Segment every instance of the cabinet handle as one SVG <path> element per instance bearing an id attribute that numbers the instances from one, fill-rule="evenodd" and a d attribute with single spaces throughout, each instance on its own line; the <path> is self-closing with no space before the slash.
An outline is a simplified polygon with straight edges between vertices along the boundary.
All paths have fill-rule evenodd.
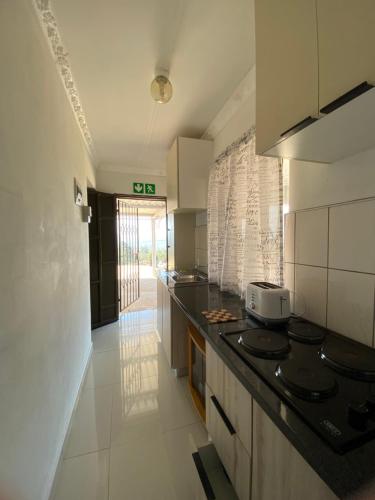
<path id="1" fill-rule="evenodd" d="M 321 113 L 328 114 L 354 99 L 364 93 L 375 87 L 366 81 L 365 81 L 360 84 L 344 94 L 322 108 L 320 110 Z"/>
<path id="2" fill-rule="evenodd" d="M 283 132 L 280 136 L 284 139 L 293 135 L 318 120 L 316 118 L 309 116 L 304 119 L 296 124 L 292 127 Z"/>
<path id="3" fill-rule="evenodd" d="M 200 479 L 203 488 L 206 496 L 208 500 L 215 500 L 215 495 L 207 474 L 200 456 L 198 452 L 196 452 L 192 454 L 192 456 L 193 460 Z"/>
<path id="4" fill-rule="evenodd" d="M 211 400 L 222 419 L 228 430 L 231 435 L 237 434 L 233 426 L 224 411 L 219 402 L 215 396 L 211 396 Z"/>

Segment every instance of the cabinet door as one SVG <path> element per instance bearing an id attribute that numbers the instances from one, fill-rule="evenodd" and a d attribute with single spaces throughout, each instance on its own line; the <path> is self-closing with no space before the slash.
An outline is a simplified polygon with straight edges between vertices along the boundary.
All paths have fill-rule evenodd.
<path id="1" fill-rule="evenodd" d="M 212 398 L 213 394 L 207 384 L 206 386 L 206 423 L 208 432 L 211 437 L 217 452 L 237 494 L 240 500 L 250 500 L 250 494 L 251 462 L 249 455 L 236 434 L 231 433 L 222 416 L 213 402 Z"/>
<path id="2" fill-rule="evenodd" d="M 309 116 L 315 116 L 318 112 L 318 74 L 316 9 L 315 0 L 255 0 L 256 52 L 256 152 L 260 154 L 268 149 L 279 139 L 281 134 Z"/>
<path id="3" fill-rule="evenodd" d="M 251 454 L 252 444 L 251 446 L 252 436 L 252 397 L 235 376 L 223 362 L 208 343 L 206 343 L 206 382 L 217 398 L 235 429 L 239 439 L 249 454 Z"/>
<path id="4" fill-rule="evenodd" d="M 252 486 L 252 498 L 259 500 L 300 500 L 305 498 L 311 500 L 338 500 L 335 495 L 297 451 L 255 401 L 253 401 L 253 463 Z"/>
<path id="5" fill-rule="evenodd" d="M 375 66 L 374 57 L 375 35 L 375 0 L 317 0 L 319 56 L 319 99 L 320 109 L 364 81 L 375 84 Z"/>
<path id="6" fill-rule="evenodd" d="M 181 370 L 181 374 L 186 374 L 188 367 L 188 335 L 187 331 L 189 323 L 186 315 L 177 304 L 175 300 L 171 299 L 171 327 L 172 343 L 171 347 L 172 359 L 172 366 L 174 369 Z"/>
<path id="7" fill-rule="evenodd" d="M 178 143 L 177 139 L 176 139 L 167 155 L 167 211 L 168 213 L 178 208 L 179 204 L 178 172 Z"/>
<path id="8" fill-rule="evenodd" d="M 163 294 L 163 335 L 162 342 L 164 350 L 166 354 L 169 365 L 171 368 L 171 345 L 172 341 L 171 334 L 171 298 L 167 287 L 164 287 Z"/>
<path id="9" fill-rule="evenodd" d="M 209 169 L 213 160 L 213 150 L 212 141 L 182 137 L 178 137 L 178 171 L 179 193 L 179 208 L 186 209 L 198 209 L 203 210 L 207 208 L 207 198 Z"/>
<path id="10" fill-rule="evenodd" d="M 159 336 L 162 342 L 163 336 L 163 294 L 165 286 L 161 280 L 157 278 L 157 328 Z"/>

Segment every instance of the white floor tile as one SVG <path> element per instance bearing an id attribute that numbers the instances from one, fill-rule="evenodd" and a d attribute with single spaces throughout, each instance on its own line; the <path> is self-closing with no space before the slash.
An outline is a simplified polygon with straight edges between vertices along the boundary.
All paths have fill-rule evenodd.
<path id="1" fill-rule="evenodd" d="M 108 494 L 109 456 L 109 450 L 103 451 L 65 460 L 63 462 L 59 479 L 56 488 L 54 500 L 108 500 Z"/>
<path id="2" fill-rule="evenodd" d="M 163 437 L 167 451 L 169 461 L 169 465 L 173 480 L 176 493 L 179 500 L 191 500 L 195 498 L 195 484 L 192 478 L 194 478 L 196 473 L 192 457 L 192 453 L 196 452 L 198 447 L 206 445 L 208 441 L 207 431 L 202 423 L 196 423 L 176 430 L 165 433 Z"/>
<path id="3" fill-rule="evenodd" d="M 108 328 L 109 327 L 103 327 L 103 331 L 102 329 L 95 330 L 92 335 L 93 347 L 93 351 L 103 351 L 114 350 L 119 348 L 119 332 Z"/>
<path id="4" fill-rule="evenodd" d="M 109 448 L 110 440 L 111 413 L 112 405 L 112 386 L 106 386 L 94 389 L 90 389 L 83 391 L 74 416 L 70 433 L 65 452 L 65 458 L 72 457 L 83 454 L 104 449 Z"/>
<path id="5" fill-rule="evenodd" d="M 161 434 L 157 431 L 152 434 L 148 435 L 146 439 L 134 443 L 119 447 L 112 447 L 110 455 L 109 496 L 109 500 L 124 500 L 125 498 L 130 500 L 177 500 L 172 475 L 170 470 L 168 457 Z"/>
<path id="6" fill-rule="evenodd" d="M 120 363 L 120 356 L 119 351 L 115 350 L 114 351 L 94 352 L 91 359 L 84 387 L 86 389 L 108 385 L 120 382 L 121 378 Z"/>
<path id="7" fill-rule="evenodd" d="M 200 421 L 200 417 L 190 401 L 173 387 L 168 387 L 162 388 L 161 386 L 159 394 L 159 406 L 161 426 L 164 432 L 176 429 Z"/>
<path id="8" fill-rule="evenodd" d="M 155 330 L 155 311 L 137 311 L 123 314 L 118 322 L 95 331 L 93 335 L 94 352 L 68 440 L 64 461 L 58 484 L 56 500 L 100 500 L 109 499 L 154 500 L 189 500 L 194 498 L 193 483 L 196 475 L 191 456 L 197 447 L 207 443 L 207 434 L 198 414 L 193 406 L 188 388 L 187 377 L 177 379 L 170 369 Z"/>
<path id="9" fill-rule="evenodd" d="M 111 446 L 115 446 L 127 444 L 129 446 L 137 446 L 137 442 L 146 440 L 156 432 L 161 433 L 159 406 L 158 397 L 158 380 L 157 376 L 145 378 L 135 376 L 132 384 L 118 385 L 114 386 L 111 439 Z"/>

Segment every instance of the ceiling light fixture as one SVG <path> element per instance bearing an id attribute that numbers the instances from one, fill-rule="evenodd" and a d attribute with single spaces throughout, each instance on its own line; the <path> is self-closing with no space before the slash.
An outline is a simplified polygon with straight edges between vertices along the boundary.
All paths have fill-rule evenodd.
<path id="1" fill-rule="evenodd" d="M 173 94 L 173 90 L 172 85 L 168 78 L 166 74 L 158 74 L 152 82 L 151 85 L 151 95 L 154 100 L 159 103 L 165 103 L 169 102 Z M 157 72 L 161 73 L 161 71 Z"/>

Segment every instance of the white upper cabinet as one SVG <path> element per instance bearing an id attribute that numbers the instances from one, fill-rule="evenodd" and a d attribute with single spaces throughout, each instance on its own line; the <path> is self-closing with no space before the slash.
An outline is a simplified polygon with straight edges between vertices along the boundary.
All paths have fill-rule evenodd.
<path id="1" fill-rule="evenodd" d="M 322 108 L 365 81 L 375 84 L 375 0 L 317 0 L 319 65 L 319 107 Z"/>
<path id="2" fill-rule="evenodd" d="M 281 2 L 276 0 L 256 0 L 256 56 L 257 78 L 256 101 L 257 153 L 271 156 L 330 163 L 375 146 L 373 127 L 375 120 L 375 89 L 361 83 L 375 84 L 374 48 L 375 44 L 375 2 L 370 0 L 286 0 Z"/>
<path id="3" fill-rule="evenodd" d="M 173 144 L 167 156 L 167 207 L 168 213 L 175 210 L 188 211 L 203 210 L 207 208 L 207 200 L 209 168 L 213 160 L 213 146 L 211 141 L 181 137 L 178 137 Z"/>
<path id="4" fill-rule="evenodd" d="M 315 0 L 255 0 L 256 38 L 256 148 L 257 154 L 262 154 L 277 142 L 280 138 L 281 134 L 308 117 L 318 115 L 318 74 L 316 9 Z"/>

